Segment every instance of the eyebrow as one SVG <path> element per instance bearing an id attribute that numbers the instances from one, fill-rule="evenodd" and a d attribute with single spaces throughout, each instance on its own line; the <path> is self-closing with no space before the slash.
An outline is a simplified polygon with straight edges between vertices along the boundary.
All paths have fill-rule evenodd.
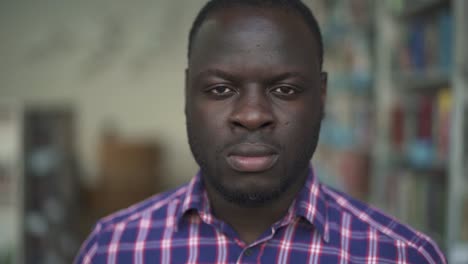
<path id="1" fill-rule="evenodd" d="M 219 69 L 209 69 L 198 72 L 194 77 L 194 79 L 197 80 L 203 77 L 204 76 L 212 75 L 220 77 L 224 79 L 231 80 L 236 80 L 237 78 L 233 75 Z"/>
<path id="2" fill-rule="evenodd" d="M 269 80 L 267 81 L 270 83 L 274 83 L 290 78 L 296 78 L 307 79 L 307 77 L 302 74 L 298 72 L 286 72 L 281 74 L 280 74 L 273 77 Z"/>
<path id="3" fill-rule="evenodd" d="M 224 79 L 236 81 L 239 78 L 234 75 L 219 69 L 208 69 L 199 72 L 194 76 L 195 80 L 202 78 L 203 76 L 212 75 L 220 77 Z M 267 82 L 272 83 L 273 83 L 290 78 L 296 78 L 307 79 L 307 76 L 299 72 L 295 71 L 290 71 L 292 72 L 285 72 L 274 76 L 268 79 Z"/>

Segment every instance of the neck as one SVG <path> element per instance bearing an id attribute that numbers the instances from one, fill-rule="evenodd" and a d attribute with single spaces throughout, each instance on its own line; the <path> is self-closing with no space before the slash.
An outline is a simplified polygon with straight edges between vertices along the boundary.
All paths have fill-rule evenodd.
<path id="1" fill-rule="evenodd" d="M 248 244 L 252 243 L 257 239 L 276 222 L 285 216 L 290 206 L 303 186 L 307 175 L 307 170 L 304 177 L 300 177 L 291 187 L 277 199 L 260 206 L 252 207 L 243 206 L 227 200 L 222 194 L 207 184 L 205 184 L 213 214 L 219 219 L 228 224 L 237 232 L 241 240 Z"/>

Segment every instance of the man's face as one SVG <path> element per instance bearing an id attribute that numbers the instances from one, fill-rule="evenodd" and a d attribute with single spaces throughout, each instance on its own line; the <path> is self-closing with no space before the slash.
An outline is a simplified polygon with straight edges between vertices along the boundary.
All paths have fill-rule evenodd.
<path id="1" fill-rule="evenodd" d="M 279 197 L 293 186 L 302 185 L 306 177 L 310 159 L 316 147 L 323 111 L 326 81 L 321 78 L 317 42 L 310 30 L 297 14 L 276 9 L 239 8 L 219 11 L 209 17 L 200 28 L 194 40 L 186 78 L 186 109 L 187 127 L 190 146 L 195 158 L 201 169 L 203 179 L 208 189 L 218 192 L 228 200 L 244 206 L 255 206 L 264 204 Z"/>

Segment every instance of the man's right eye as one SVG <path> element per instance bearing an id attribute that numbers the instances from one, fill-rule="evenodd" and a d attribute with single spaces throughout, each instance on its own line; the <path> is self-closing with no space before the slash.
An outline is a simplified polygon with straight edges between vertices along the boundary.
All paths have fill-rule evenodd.
<path id="1" fill-rule="evenodd" d="M 234 92 L 234 90 L 228 86 L 224 85 L 219 85 L 212 87 L 206 92 L 216 95 L 226 95 L 230 94 Z"/>

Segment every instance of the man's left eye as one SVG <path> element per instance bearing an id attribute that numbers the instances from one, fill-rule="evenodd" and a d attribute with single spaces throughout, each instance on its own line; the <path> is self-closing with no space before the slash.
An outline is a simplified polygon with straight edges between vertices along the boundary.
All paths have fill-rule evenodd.
<path id="1" fill-rule="evenodd" d="M 280 95 L 293 95 L 297 93 L 298 93 L 297 89 L 296 89 L 292 87 L 283 85 L 284 86 L 278 86 L 273 88 L 272 91 L 274 93 Z"/>
<path id="2" fill-rule="evenodd" d="M 224 95 L 233 92 L 233 90 L 227 86 L 221 85 L 220 85 L 211 89 L 210 92 L 217 95 Z"/>

